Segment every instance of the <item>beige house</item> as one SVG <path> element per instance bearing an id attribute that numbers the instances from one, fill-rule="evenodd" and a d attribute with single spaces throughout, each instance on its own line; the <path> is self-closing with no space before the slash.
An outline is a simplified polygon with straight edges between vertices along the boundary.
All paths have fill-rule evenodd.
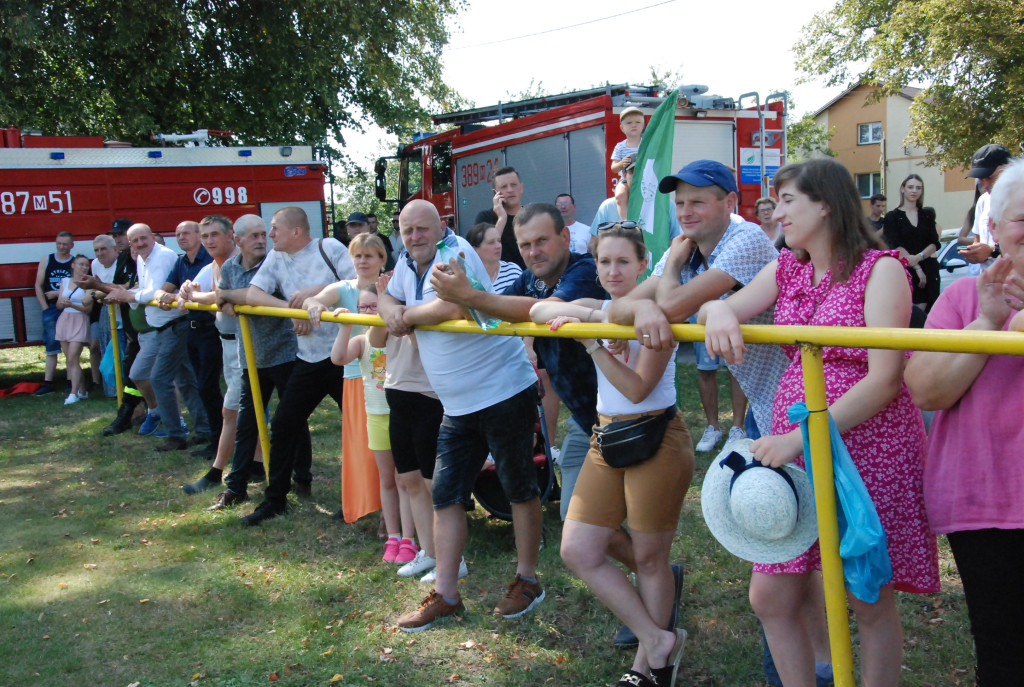
<path id="1" fill-rule="evenodd" d="M 874 102 L 871 97 L 875 90 L 874 86 L 858 84 L 846 90 L 813 114 L 816 124 L 835 129 L 829 146 L 854 176 L 867 212 L 869 196 L 881 191 L 887 198 L 889 211 L 900 203 L 899 186 L 908 174 L 916 173 L 923 179 L 925 190 L 924 203 L 936 209 L 938 222 L 943 229 L 959 228 L 974 199 L 974 180 L 965 178 L 967 167 L 943 171 L 937 166 L 926 166 L 927 157 L 925 149 L 904 145 L 910 126 L 909 107 L 920 89 L 909 87 L 890 97 Z"/>

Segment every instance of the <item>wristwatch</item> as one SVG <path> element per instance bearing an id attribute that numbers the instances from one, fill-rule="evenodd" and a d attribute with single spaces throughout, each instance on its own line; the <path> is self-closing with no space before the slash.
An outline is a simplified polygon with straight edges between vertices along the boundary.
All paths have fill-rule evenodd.
<path id="1" fill-rule="evenodd" d="M 599 349 L 603 347 L 603 340 L 597 339 L 589 346 L 585 349 L 587 354 L 591 356 Z"/>

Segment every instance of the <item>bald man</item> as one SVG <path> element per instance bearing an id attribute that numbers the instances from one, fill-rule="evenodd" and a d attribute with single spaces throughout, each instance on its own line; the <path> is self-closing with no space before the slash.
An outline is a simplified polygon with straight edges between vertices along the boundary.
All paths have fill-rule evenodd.
<path id="1" fill-rule="evenodd" d="M 467 532 L 465 507 L 471 500 L 471 490 L 489 452 L 493 456 L 501 484 L 511 502 L 517 554 L 517 574 L 493 612 L 499 617 L 517 618 L 535 607 L 546 596 L 536 574 L 542 519 L 537 480 L 532 458 L 538 398 L 537 379 L 521 338 L 418 330 L 416 337 L 424 370 L 445 411 L 439 432 L 432 491 L 436 561 L 435 590 L 413 611 L 398 619 L 399 628 L 410 633 L 426 629 L 435 622 L 464 610 L 457 584 Z M 484 266 L 468 242 L 446 229 L 433 205 L 417 199 L 406 205 L 400 216 L 400 230 L 409 257 L 399 262 L 385 293 L 380 295 L 379 311 L 393 336 L 408 335 L 416 325 L 427 325 L 468 317 L 461 306 L 438 299 L 429 277 L 436 271 L 456 269 L 440 260 L 436 244 L 443 239 L 465 255 L 466 264 L 478 275 L 486 275 Z M 490 280 L 481 280 L 490 288 Z"/>

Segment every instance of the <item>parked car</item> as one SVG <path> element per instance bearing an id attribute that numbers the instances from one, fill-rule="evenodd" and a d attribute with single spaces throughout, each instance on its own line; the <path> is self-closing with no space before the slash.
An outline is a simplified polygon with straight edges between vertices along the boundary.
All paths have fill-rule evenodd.
<path id="1" fill-rule="evenodd" d="M 956 280 L 969 274 L 967 268 L 970 263 L 960 256 L 957 238 L 959 233 L 959 229 L 950 229 L 942 232 L 940 239 L 941 247 L 937 254 L 937 258 L 940 266 L 940 290 L 943 290 Z"/>

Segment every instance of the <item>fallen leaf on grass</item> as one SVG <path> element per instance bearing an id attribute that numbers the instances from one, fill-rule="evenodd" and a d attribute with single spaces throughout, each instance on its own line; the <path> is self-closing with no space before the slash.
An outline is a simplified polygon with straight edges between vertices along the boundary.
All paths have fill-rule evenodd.
<path id="1" fill-rule="evenodd" d="M 84 568 L 89 570 L 96 569 L 98 565 L 94 564 L 87 563 L 82 565 Z"/>
<path id="2" fill-rule="evenodd" d="M 477 646 L 476 642 L 472 640 L 469 640 L 465 642 L 460 644 L 459 643 L 459 647 L 466 649 L 472 649 Z"/>
<path id="3" fill-rule="evenodd" d="M 147 598 L 144 599 L 140 599 L 139 603 L 141 604 L 145 604 L 149 602 L 151 600 Z"/>
<path id="4" fill-rule="evenodd" d="M 98 538 L 92 538 L 90 539 L 91 543 L 96 544 L 100 543 L 102 541 Z"/>
<path id="5" fill-rule="evenodd" d="M 320 655 L 324 656 L 328 656 L 332 654 L 334 650 L 334 646 L 332 646 L 329 648 Z"/>
<path id="6" fill-rule="evenodd" d="M 270 673 L 268 677 L 269 681 L 274 682 L 276 682 L 280 680 L 278 673 L 275 671 Z"/>
<path id="7" fill-rule="evenodd" d="M 333 684 L 340 682 L 344 680 L 344 676 L 340 674 L 336 674 L 330 678 L 330 683 Z"/>
<path id="8" fill-rule="evenodd" d="M 460 679 L 460 675 L 456 673 L 454 673 L 444 680 L 448 683 L 454 683 Z"/>
<path id="9" fill-rule="evenodd" d="M 103 605 L 109 603 L 110 600 L 108 599 L 104 599 L 97 603 L 97 605 Z"/>

